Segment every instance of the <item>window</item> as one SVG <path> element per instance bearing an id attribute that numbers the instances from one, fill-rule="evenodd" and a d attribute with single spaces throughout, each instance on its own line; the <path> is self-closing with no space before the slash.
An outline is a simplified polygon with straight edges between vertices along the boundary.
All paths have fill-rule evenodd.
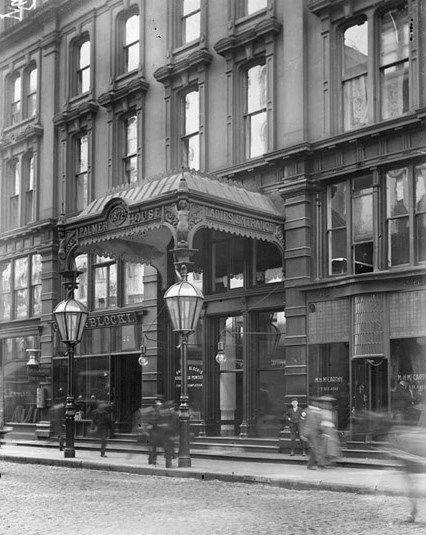
<path id="1" fill-rule="evenodd" d="M 426 225 L 426 164 L 420 164 L 415 166 L 390 170 L 386 173 L 386 218 L 388 241 L 388 257 L 387 262 L 388 266 L 396 266 L 410 263 L 413 257 L 417 263 L 426 261 L 425 229 Z M 414 204 L 414 211 L 410 208 Z"/>
<path id="2" fill-rule="evenodd" d="M 90 61 L 91 49 L 90 42 L 91 41 L 87 40 L 78 46 L 78 51 L 77 74 L 77 94 L 82 94 L 88 92 L 90 89 L 91 78 L 90 75 Z"/>
<path id="3" fill-rule="evenodd" d="M 41 276 L 42 270 L 41 259 L 41 255 L 36 254 L 31 256 L 32 261 L 31 270 L 31 308 L 32 306 L 31 315 L 33 316 L 40 315 L 42 311 L 41 306 L 41 297 L 42 283 Z"/>
<path id="4" fill-rule="evenodd" d="M 385 12 L 381 19 L 380 62 L 381 96 L 381 111 L 382 119 L 386 119 L 399 116 L 408 111 L 409 103 L 409 36 L 408 7 L 405 5 L 402 7 Z"/>
<path id="5" fill-rule="evenodd" d="M 264 284 L 270 284 L 284 281 L 283 261 L 282 256 L 278 248 L 272 244 L 264 241 L 255 241 L 254 244 L 255 260 L 254 264 L 255 268 L 255 285 Z"/>
<path id="6" fill-rule="evenodd" d="M 117 307 L 117 266 L 115 262 L 108 258 L 97 256 L 94 263 L 94 309 L 100 309 L 112 307 Z"/>
<path id="7" fill-rule="evenodd" d="M 80 211 L 86 207 L 88 203 L 88 135 L 83 135 L 76 140 L 77 153 L 76 162 L 75 185 L 75 206 L 76 210 Z"/>
<path id="8" fill-rule="evenodd" d="M 346 182 L 330 186 L 327 193 L 328 197 L 327 202 L 328 207 L 327 214 L 327 223 L 328 245 L 330 262 L 329 269 L 329 274 L 334 275 L 347 272 L 347 215 L 347 206 Z"/>
<path id="9" fill-rule="evenodd" d="M 401 169 L 391 170 L 386 175 L 386 197 L 387 217 L 388 239 L 388 263 L 392 266 L 409 263 L 409 208 L 408 204 L 409 200 L 408 189 L 408 171 L 405 167 Z"/>
<path id="10" fill-rule="evenodd" d="M 266 102 L 267 93 L 266 84 L 266 65 L 257 65 L 247 70 L 246 74 L 245 123 L 246 145 L 246 157 L 251 158 L 261 155 L 267 151 L 267 125 Z"/>
<path id="11" fill-rule="evenodd" d="M 327 234 L 329 265 L 328 275 L 367 273 L 379 268 L 386 269 L 426 261 L 426 163 L 419 163 L 414 165 L 384 170 L 377 186 L 378 195 L 383 201 L 382 218 L 374 201 L 372 176 L 359 177 L 329 186 L 327 190 Z M 381 236 L 386 237 L 382 244 Z"/>
<path id="12" fill-rule="evenodd" d="M 123 47 L 124 55 L 124 71 L 129 72 L 138 68 L 139 64 L 139 14 L 134 14 L 126 19 L 124 25 L 124 43 Z"/>
<path id="13" fill-rule="evenodd" d="M 351 181 L 338 184 L 329 187 L 327 193 L 327 228 L 329 259 L 329 274 L 334 275 L 348 273 L 359 274 L 373 271 L 374 234 L 373 201 L 373 184 L 371 176 L 355 178 Z M 351 205 L 352 219 L 348 219 L 348 209 Z M 352 199 L 347 199 L 350 193 Z M 348 258 L 352 259 L 348 265 Z M 350 235 L 350 243 L 347 242 Z"/>
<path id="14" fill-rule="evenodd" d="M 368 120 L 367 113 L 367 66 L 368 44 L 368 23 L 365 21 L 360 24 L 349 27 L 344 33 L 343 74 L 343 111 L 344 130 L 349 130 L 367 124 Z"/>
<path id="15" fill-rule="evenodd" d="M 355 274 L 373 271 L 373 197 L 372 176 L 353 179 L 352 206 L 353 254 L 353 262 Z"/>
<path id="16" fill-rule="evenodd" d="M 267 8 L 267 0 L 245 0 L 246 2 L 246 14 L 249 15 L 256 12 Z"/>
<path id="17" fill-rule="evenodd" d="M 81 272 L 77 280 L 78 282 L 78 287 L 75 291 L 75 298 L 80 301 L 88 307 L 88 254 L 83 254 L 76 257 L 76 265 L 77 269 Z"/>
<path id="18" fill-rule="evenodd" d="M 186 94 L 184 100 L 184 120 L 182 140 L 183 154 L 183 162 L 188 168 L 200 169 L 200 149 L 199 126 L 199 91 L 193 91 Z"/>
<path id="19" fill-rule="evenodd" d="M 426 261 L 426 164 L 416 166 L 415 171 L 415 235 L 417 256 L 417 260 L 420 262 Z"/>
<path id="20" fill-rule="evenodd" d="M 351 25 L 342 29 L 342 71 L 341 75 L 342 91 L 342 115 L 343 130 L 348 131 L 365 125 L 373 121 L 389 119 L 400 116 L 408 112 L 410 104 L 409 99 L 409 21 L 407 4 L 405 3 L 392 9 L 380 13 L 377 21 L 374 17 L 374 12 L 369 13 L 366 19 L 357 21 Z M 379 35 L 377 39 L 368 39 L 371 26 L 378 27 Z M 368 57 L 377 59 L 377 61 L 369 61 Z M 377 68 L 379 72 L 377 74 L 371 70 Z M 380 95 L 378 99 L 372 98 L 373 95 Z"/>
<path id="21" fill-rule="evenodd" d="M 10 165 L 10 191 L 9 214 L 9 218 L 8 225 L 10 229 L 16 228 L 20 226 L 20 202 L 21 180 L 21 165 L 19 160 L 14 160 Z"/>
<path id="22" fill-rule="evenodd" d="M 25 256 L 0 265 L 0 320 L 21 319 L 41 314 L 41 256 L 37 254 Z"/>
<path id="23" fill-rule="evenodd" d="M 12 266 L 11 262 L 10 262 L 0 264 L 0 321 L 7 320 L 11 318 L 11 267 Z"/>
<path id="24" fill-rule="evenodd" d="M 200 0 L 181 0 L 182 4 L 181 27 L 182 40 L 182 44 L 184 44 L 194 40 L 200 37 Z"/>
<path id="25" fill-rule="evenodd" d="M 25 222 L 26 224 L 35 220 L 35 176 L 34 161 L 34 157 L 31 153 L 31 155 L 24 159 L 25 167 L 26 167 L 24 177 L 25 206 L 24 210 Z"/>
<path id="26" fill-rule="evenodd" d="M 10 109 L 11 117 L 11 124 L 15 124 L 21 121 L 22 116 L 21 113 L 22 112 L 21 107 L 21 76 L 17 75 L 12 79 L 11 86 L 11 111 Z"/>
<path id="27" fill-rule="evenodd" d="M 26 94 L 27 102 L 26 113 L 27 117 L 32 117 L 36 115 L 37 107 L 37 68 L 33 66 L 27 73 L 27 89 Z"/>
<path id="28" fill-rule="evenodd" d="M 124 148 L 123 165 L 125 181 L 129 184 L 138 181 L 138 164 L 137 148 L 138 144 L 137 125 L 137 114 L 127 117 L 124 121 L 124 135 L 125 139 Z"/>
<path id="29" fill-rule="evenodd" d="M 229 238 L 225 238 L 213 242 L 212 246 L 213 264 L 213 292 L 227 291 L 233 289 L 245 287 L 245 264 L 247 240 L 239 237 Z"/>
<path id="30" fill-rule="evenodd" d="M 144 264 L 125 262 L 124 281 L 124 305 L 130 305 L 143 302 L 144 296 L 144 285 L 143 281 L 144 273 Z"/>

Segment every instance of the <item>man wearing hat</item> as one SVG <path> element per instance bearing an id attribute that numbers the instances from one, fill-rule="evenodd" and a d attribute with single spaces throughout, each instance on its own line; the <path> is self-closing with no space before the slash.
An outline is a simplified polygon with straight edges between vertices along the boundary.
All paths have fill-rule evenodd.
<path id="1" fill-rule="evenodd" d="M 288 423 L 290 432 L 291 446 L 291 451 L 290 455 L 294 457 L 295 453 L 296 441 L 298 440 L 300 444 L 302 451 L 302 455 L 305 456 L 306 455 L 305 448 L 305 442 L 301 439 L 300 432 L 300 423 L 305 419 L 306 414 L 303 410 L 298 407 L 298 400 L 294 398 L 291 402 L 292 407 L 287 411 L 286 416 Z"/>

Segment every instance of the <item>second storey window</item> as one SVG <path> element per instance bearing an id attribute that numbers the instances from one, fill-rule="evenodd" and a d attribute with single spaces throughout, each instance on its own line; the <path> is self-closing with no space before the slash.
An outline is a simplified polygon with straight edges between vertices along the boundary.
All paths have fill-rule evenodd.
<path id="1" fill-rule="evenodd" d="M 245 125 L 246 157 L 251 158 L 261 155 L 267 151 L 267 124 L 266 101 L 267 94 L 266 83 L 266 65 L 257 65 L 247 70 L 246 74 Z"/>
<path id="2" fill-rule="evenodd" d="M 199 170 L 200 164 L 200 158 L 199 119 L 199 91 L 193 91 L 186 94 L 184 101 L 184 120 L 182 140 L 183 154 L 183 161 L 185 166 Z"/>
<path id="3" fill-rule="evenodd" d="M 89 91 L 91 82 L 90 77 L 90 56 L 91 52 L 90 41 L 86 39 L 78 48 L 78 54 L 77 77 L 77 94 L 85 93 Z"/>
<path id="4" fill-rule="evenodd" d="M 94 308 L 99 309 L 108 308 L 117 306 L 117 265 L 115 262 L 108 258 L 97 256 L 93 265 L 94 277 Z"/>
<path id="5" fill-rule="evenodd" d="M 8 225 L 10 229 L 16 228 L 20 226 L 20 206 L 21 176 L 21 165 L 19 160 L 14 160 L 10 165 L 9 169 L 10 171 L 10 191 L 9 214 L 9 218 Z"/>
<path id="6" fill-rule="evenodd" d="M 25 219 L 25 223 L 31 222 L 35 220 L 35 179 L 34 156 L 30 154 L 24 161 L 26 169 L 24 180 L 25 198 L 25 205 L 24 209 Z"/>
<path id="7" fill-rule="evenodd" d="M 75 207 L 77 211 L 80 211 L 87 206 L 88 202 L 88 135 L 84 135 L 76 139 L 76 163 L 75 186 Z"/>
<path id="8" fill-rule="evenodd" d="M 28 255 L 5 263 L 0 264 L 0 321 L 4 320 L 23 319 L 41 314 L 41 256 L 37 254 Z"/>
<path id="9" fill-rule="evenodd" d="M 373 176 L 358 177 L 332 185 L 327 188 L 327 215 L 328 275 L 351 274 L 359 274 L 406 265 L 416 265 L 426 260 L 426 163 L 418 164 L 384 170 L 376 186 L 377 195 L 373 195 Z"/>
<path id="10" fill-rule="evenodd" d="M 123 163 L 125 182 L 129 184 L 138 180 L 138 169 L 137 162 L 138 158 L 137 153 L 138 140 L 137 131 L 137 114 L 128 117 L 123 121 L 124 129 L 124 150 Z"/>
<path id="11" fill-rule="evenodd" d="M 129 72 L 138 68 L 139 62 L 139 14 L 135 14 L 125 19 L 124 30 L 124 72 Z"/>

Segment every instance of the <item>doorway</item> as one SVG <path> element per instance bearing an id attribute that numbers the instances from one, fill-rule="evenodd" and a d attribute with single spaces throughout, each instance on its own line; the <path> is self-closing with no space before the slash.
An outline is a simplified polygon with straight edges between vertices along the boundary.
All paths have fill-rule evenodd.
<path id="1" fill-rule="evenodd" d="M 363 411 L 388 411 L 388 361 L 385 357 L 376 357 L 372 358 L 361 358 L 352 360 L 352 414 L 357 414 Z"/>

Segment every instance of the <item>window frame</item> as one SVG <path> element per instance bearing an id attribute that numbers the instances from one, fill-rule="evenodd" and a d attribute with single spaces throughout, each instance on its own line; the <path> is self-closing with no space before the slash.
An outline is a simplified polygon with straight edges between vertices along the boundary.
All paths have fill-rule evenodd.
<path id="1" fill-rule="evenodd" d="M 356 272 L 355 267 L 354 244 L 363 242 L 354 242 L 354 196 L 353 183 L 354 179 L 368 177 L 368 174 L 359 175 L 353 175 L 341 181 L 330 183 L 325 187 L 324 196 L 326 209 L 323 215 L 324 226 L 325 232 L 323 234 L 327 252 L 325 270 L 325 278 L 331 278 L 343 276 L 358 276 L 379 271 L 397 270 L 426 264 L 426 257 L 422 260 L 420 256 L 419 243 L 420 237 L 424 227 L 420 227 L 417 222 L 419 216 L 426 221 L 426 190 L 422 195 L 422 207 L 419 211 L 416 205 L 418 168 L 424 168 L 426 173 L 426 161 L 419 159 L 415 161 L 395 163 L 385 166 L 371 175 L 372 219 L 372 254 L 373 264 L 372 271 L 362 273 Z M 347 265 L 346 270 L 336 273 L 332 273 L 332 263 L 331 234 L 339 228 L 330 226 L 330 214 L 331 210 L 330 193 L 331 189 L 339 184 L 345 184 L 346 220 L 346 259 Z M 404 196 L 404 202 L 408 209 L 408 214 L 391 215 L 388 199 L 388 177 L 392 171 L 406 170 L 407 176 L 407 192 Z M 390 229 L 391 222 L 402 218 L 406 218 L 408 222 L 408 262 L 392 263 L 392 247 Z M 383 241 L 379 238 L 383 236 Z"/>
<path id="2" fill-rule="evenodd" d="M 42 257 L 37 251 L 24 256 L 20 256 L 1 262 L 1 266 L 10 265 L 9 286 L 9 290 L 0 292 L 1 297 L 4 303 L 4 296 L 8 294 L 10 298 L 10 312 L 8 317 L 0 319 L 0 323 L 17 320 L 21 321 L 29 318 L 41 316 L 42 312 L 41 303 L 38 312 L 35 311 L 36 297 L 35 292 L 41 291 L 42 285 Z M 16 263 L 22 260 L 26 260 L 25 274 L 26 284 L 22 286 L 17 286 L 16 281 Z M 27 302 L 25 315 L 18 315 L 17 311 L 18 301 L 18 291 L 27 291 L 26 302 Z M 40 260 L 40 268 L 38 281 L 34 281 L 34 258 L 37 256 Z M 40 291 L 35 289 L 40 287 Z"/>
<path id="3" fill-rule="evenodd" d="M 136 109 L 120 117 L 120 124 L 121 156 L 121 167 L 122 183 L 127 184 L 137 183 L 140 176 L 139 167 L 140 169 L 140 159 L 139 155 L 140 147 L 139 141 L 140 137 L 139 133 L 138 114 Z M 129 149 L 129 121 L 134 118 L 136 134 L 135 145 L 135 151 L 131 152 Z M 133 160 L 136 162 L 135 179 L 131 181 L 129 173 L 129 163 Z"/>
<path id="4" fill-rule="evenodd" d="M 119 14 L 117 18 L 116 49 L 117 52 L 116 56 L 117 60 L 116 67 L 116 76 L 124 76 L 139 71 L 142 59 L 141 46 L 142 41 L 141 36 L 141 31 L 142 27 L 141 22 L 141 13 L 137 7 L 133 7 Z M 126 27 L 128 20 L 134 16 L 138 16 L 139 31 L 139 35 L 137 40 L 131 42 L 127 42 L 127 29 Z M 131 47 L 136 45 L 138 44 L 138 65 L 133 69 L 128 69 L 128 52 Z"/>
<path id="5" fill-rule="evenodd" d="M 75 203 L 74 208 L 75 211 L 81 211 L 88 206 L 90 197 L 89 186 L 89 160 L 90 156 L 89 141 L 89 137 L 88 132 L 84 131 L 73 138 L 74 158 L 74 182 L 73 186 L 74 194 L 72 197 Z M 80 191 L 79 183 L 82 178 L 85 183 L 86 195 L 86 199 L 82 198 L 81 201 L 81 208 L 79 205 L 79 189 Z M 85 169 L 81 169 L 82 157 L 82 140 L 86 138 L 86 145 L 87 149 L 86 158 L 86 165 Z M 83 188 L 84 190 L 84 183 Z"/>
<path id="6" fill-rule="evenodd" d="M 202 0 L 198 0 L 198 8 L 192 10 L 185 14 L 184 4 L 186 0 L 179 0 L 179 7 L 180 11 L 179 15 L 180 19 L 179 28 L 179 45 L 182 46 L 188 45 L 195 42 L 200 40 L 201 36 L 202 16 L 201 12 L 202 10 Z M 186 39 L 186 22 L 192 17 L 196 17 L 198 14 L 199 22 L 198 20 L 199 30 L 198 35 L 191 39 Z"/>
<path id="7" fill-rule="evenodd" d="M 17 69 L 8 76 L 6 83 L 7 90 L 6 93 L 7 97 L 5 118 L 7 127 L 13 127 L 26 120 L 38 117 L 39 101 L 38 103 L 39 89 L 39 74 L 37 62 L 32 59 L 28 64 Z M 35 71 L 35 87 L 31 87 L 31 77 Z M 31 106 L 30 103 L 31 99 L 34 100 L 34 107 L 30 115 Z M 18 90 L 15 86 L 19 79 L 19 87 Z"/>
<path id="8" fill-rule="evenodd" d="M 365 9 L 363 13 L 345 21 L 337 27 L 338 55 L 338 89 L 339 111 L 336 115 L 337 125 L 337 131 L 346 133 L 353 132 L 380 122 L 391 120 L 406 116 L 412 111 L 415 104 L 415 100 L 412 89 L 414 76 L 413 57 L 412 53 L 413 43 L 409 39 L 408 46 L 408 56 L 406 60 L 408 64 L 408 97 L 407 110 L 391 117 L 384 117 L 382 112 L 384 100 L 382 88 L 382 69 L 390 67 L 393 63 L 382 66 L 380 61 L 381 55 L 381 30 L 382 26 L 381 22 L 386 13 L 407 7 L 407 16 L 406 25 L 410 28 L 410 2 L 405 0 L 397 2 L 390 6 L 380 7 Z M 366 77 L 366 95 L 367 99 L 366 110 L 366 123 L 347 128 L 345 126 L 345 111 L 344 83 L 348 81 L 344 76 L 343 70 L 344 62 L 344 35 L 348 29 L 357 25 L 364 20 L 367 24 L 367 47 L 368 51 Z"/>
<path id="9" fill-rule="evenodd" d="M 37 116 L 38 106 L 38 81 L 39 83 L 38 74 L 39 76 L 37 65 L 33 62 L 26 68 L 25 73 L 25 82 L 26 86 L 25 91 L 25 97 L 26 101 L 25 108 L 25 118 L 29 118 Z M 35 73 L 35 87 L 31 87 L 31 81 L 33 73 Z M 34 104 L 30 104 L 31 100 L 34 100 Z M 31 114 L 31 106 L 33 106 L 33 110 Z"/>
<path id="10" fill-rule="evenodd" d="M 197 85 L 197 88 L 193 87 L 189 90 L 181 94 L 181 105 L 182 109 L 181 114 L 182 119 L 180 129 L 181 133 L 180 137 L 181 141 L 181 152 L 182 164 L 187 167 L 192 167 L 197 170 L 199 170 L 201 165 L 200 126 L 200 120 L 201 116 L 200 107 L 200 92 Z M 189 132 L 187 130 L 188 119 L 187 114 L 187 108 L 186 104 L 188 96 L 193 93 L 197 94 L 198 113 L 197 117 L 198 121 L 198 128 Z M 190 166 L 189 157 L 190 140 L 197 138 L 198 152 L 198 166 L 196 167 Z"/>
<path id="11" fill-rule="evenodd" d="M 89 35 L 86 34 L 73 43 L 73 71 L 72 75 L 73 91 L 73 96 L 80 96 L 91 92 L 92 80 L 92 43 Z M 81 66 L 82 58 L 82 49 L 87 43 L 89 47 L 88 56 L 88 63 Z M 83 91 L 83 83 L 85 71 L 88 71 L 88 89 Z"/>
<path id="12" fill-rule="evenodd" d="M 91 288 L 92 304 L 92 309 L 98 311 L 113 309 L 117 309 L 119 306 L 118 297 L 119 299 L 119 263 L 117 260 L 97 255 L 93 257 L 92 256 L 90 266 L 91 270 L 92 290 Z M 101 269 L 105 269 L 106 271 L 105 283 L 106 287 L 105 306 L 102 307 L 96 306 L 96 300 L 95 295 L 97 295 L 96 282 L 96 271 Z M 115 267 L 115 280 L 116 288 L 115 303 L 111 302 L 114 295 L 111 295 L 111 267 Z M 103 259 L 97 262 L 97 258 Z"/>
<path id="13" fill-rule="evenodd" d="M 268 151 L 269 142 L 268 137 L 268 111 L 267 107 L 268 91 L 268 75 L 266 61 L 245 65 L 243 72 L 244 109 L 243 112 L 244 138 L 244 155 L 246 159 L 251 159 L 260 157 Z M 249 71 L 258 67 L 264 67 L 265 85 L 265 105 L 250 112 L 249 109 Z M 252 154 L 251 146 L 252 140 L 252 119 L 261 115 L 264 115 L 265 120 L 264 124 L 265 126 L 266 138 L 264 142 L 264 151 L 260 153 Z"/>

